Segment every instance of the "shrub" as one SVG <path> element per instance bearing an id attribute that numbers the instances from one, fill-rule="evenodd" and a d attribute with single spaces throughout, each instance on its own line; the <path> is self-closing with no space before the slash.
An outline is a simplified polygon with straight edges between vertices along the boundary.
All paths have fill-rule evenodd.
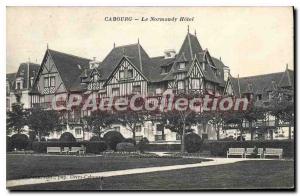
<path id="1" fill-rule="evenodd" d="M 6 148 L 7 152 L 14 150 L 13 149 L 12 142 L 11 141 L 11 137 L 7 136 L 6 139 Z"/>
<path id="2" fill-rule="evenodd" d="M 176 151 L 180 151 L 181 147 L 181 145 L 179 144 L 146 144 L 145 146 L 145 150 L 150 151 L 156 152 L 154 151 L 163 152 L 161 151 L 167 152 Z"/>
<path id="3" fill-rule="evenodd" d="M 59 141 L 66 142 L 76 142 L 76 139 L 73 135 L 73 134 L 69 132 L 64 132 L 66 133 L 63 133 L 60 137 Z"/>
<path id="4" fill-rule="evenodd" d="M 135 148 L 133 143 L 125 142 L 121 142 L 123 143 L 118 143 L 116 147 L 116 150 L 119 151 L 127 152 L 131 152 L 135 151 Z"/>
<path id="5" fill-rule="evenodd" d="M 28 136 L 24 134 L 15 134 L 11 136 L 11 144 L 13 149 L 15 148 L 19 150 L 24 149 L 26 149 L 27 146 L 29 141 Z"/>
<path id="6" fill-rule="evenodd" d="M 41 153 L 46 153 L 47 151 L 47 142 L 38 142 L 34 141 L 32 144 L 32 149 L 34 152 Z"/>
<path id="7" fill-rule="evenodd" d="M 124 139 L 124 138 L 121 133 L 120 133 L 116 131 L 111 131 L 107 132 L 104 136 L 104 139 L 107 144 L 109 147 L 111 149 L 115 151 L 116 151 L 116 147 L 118 143 L 121 143 Z"/>
<path id="8" fill-rule="evenodd" d="M 138 146 L 138 148 L 141 153 L 145 153 L 144 152 L 146 148 L 146 145 L 150 143 L 149 142 L 147 138 L 145 137 L 144 137 L 139 141 Z"/>
<path id="9" fill-rule="evenodd" d="M 101 141 L 103 139 L 98 136 L 92 136 L 89 141 Z"/>
<path id="10" fill-rule="evenodd" d="M 86 146 L 86 152 L 89 153 L 98 154 L 106 150 L 107 148 L 107 144 L 105 142 L 101 141 L 88 141 L 90 142 L 86 142 L 84 145 Z"/>
<path id="11" fill-rule="evenodd" d="M 194 153 L 200 151 L 200 150 L 202 146 L 203 142 L 201 138 L 198 134 L 194 133 L 190 133 L 186 135 L 185 136 L 185 143 L 184 141 L 185 146 L 185 150 L 189 153 Z"/>
<path id="12" fill-rule="evenodd" d="M 226 151 L 227 153 L 228 148 L 252 148 L 255 146 L 258 148 L 282 148 L 283 150 L 283 156 L 286 157 L 294 157 L 294 142 L 289 140 L 268 140 L 260 141 L 256 140 L 254 141 L 205 141 L 204 145 L 207 150 L 210 150 L 211 154 L 215 156 L 226 156 Z"/>
<path id="13" fill-rule="evenodd" d="M 123 142 L 128 143 L 130 143 L 136 145 L 136 141 L 134 139 L 130 138 L 125 138 Z"/>

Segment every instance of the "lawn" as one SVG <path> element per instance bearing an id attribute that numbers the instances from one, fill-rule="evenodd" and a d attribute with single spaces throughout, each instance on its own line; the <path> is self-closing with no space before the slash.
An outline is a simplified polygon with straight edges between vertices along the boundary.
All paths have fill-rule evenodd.
<path id="1" fill-rule="evenodd" d="M 294 161 L 282 161 L 272 160 L 270 161 L 247 161 L 224 165 L 194 168 L 171 171 L 149 173 L 143 174 L 137 174 L 114 177 L 109 177 L 104 179 L 103 190 L 167 190 L 220 189 L 258 189 L 269 188 L 292 188 L 294 185 Z M 99 190 L 99 179 L 89 179 L 87 180 L 73 181 L 65 182 L 23 186 L 11 188 L 14 190 Z"/>
<path id="2" fill-rule="evenodd" d="M 16 179 L 35 177 L 52 176 L 58 175 L 73 174 L 94 172 L 109 171 L 127 169 L 148 167 L 161 166 L 165 166 L 179 164 L 183 164 L 198 163 L 204 160 L 202 159 L 194 159 L 172 158 L 144 158 L 122 157 L 87 157 L 65 156 L 43 156 L 21 155 L 7 155 L 7 180 Z"/>

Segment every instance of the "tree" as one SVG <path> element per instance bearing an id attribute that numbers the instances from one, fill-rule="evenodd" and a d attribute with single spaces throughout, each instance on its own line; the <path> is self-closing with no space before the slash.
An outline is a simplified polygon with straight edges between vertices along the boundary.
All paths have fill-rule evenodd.
<path id="1" fill-rule="evenodd" d="M 196 113 L 191 111 L 185 110 L 187 111 L 180 111 L 174 110 L 176 111 L 167 111 L 162 113 L 161 116 L 161 121 L 164 125 L 165 123 L 165 127 L 176 133 L 180 135 L 181 139 L 181 152 L 184 153 L 185 149 L 185 134 L 193 131 L 191 128 L 192 124 L 195 124 L 195 117 Z"/>
<path id="2" fill-rule="evenodd" d="M 289 139 L 291 139 L 291 128 L 294 123 L 294 111 L 295 109 L 293 95 L 294 97 L 294 91 L 291 89 L 284 89 L 280 88 L 282 89 L 277 89 L 272 92 L 270 101 L 270 105 L 269 107 L 272 115 L 273 115 L 279 120 L 280 120 L 284 122 L 288 122 L 289 132 Z"/>
<path id="3" fill-rule="evenodd" d="M 224 122 L 224 113 L 223 113 L 219 111 L 214 111 L 210 112 L 205 112 L 201 115 L 205 117 L 206 120 L 207 118 L 209 123 L 210 122 L 213 126 L 216 131 L 217 135 L 217 140 L 221 139 L 220 138 L 220 129 L 222 126 Z"/>
<path id="4" fill-rule="evenodd" d="M 28 117 L 28 125 L 31 130 L 33 130 L 38 137 L 38 141 L 42 141 L 41 140 L 43 136 L 48 136 L 51 132 L 56 131 L 60 131 L 61 129 L 59 117 L 59 113 L 57 111 L 53 110 L 44 110 L 40 108 L 34 108 L 30 110 L 30 113 Z"/>
<path id="5" fill-rule="evenodd" d="M 143 125 L 144 121 L 146 120 L 146 116 L 143 111 L 135 111 L 128 110 L 124 111 L 117 111 L 115 112 L 116 118 L 116 123 L 119 123 L 124 126 L 128 130 L 131 132 L 132 132 L 132 139 L 135 140 L 137 128 L 138 126 Z"/>
<path id="6" fill-rule="evenodd" d="M 87 125 L 89 130 L 100 138 L 101 138 L 101 136 L 105 131 L 106 129 L 110 128 L 110 127 L 114 121 L 114 117 L 111 112 L 107 111 L 99 110 L 95 110 L 97 111 L 93 111 L 90 116 L 88 116 L 84 117 L 84 121 L 85 121 Z"/>
<path id="7" fill-rule="evenodd" d="M 11 132 L 15 132 L 18 134 L 22 133 L 24 130 L 24 126 L 28 125 L 27 124 L 28 111 L 23 108 L 23 104 L 17 102 L 17 103 L 12 104 L 12 111 L 8 111 L 7 114 L 7 134 L 10 134 Z"/>

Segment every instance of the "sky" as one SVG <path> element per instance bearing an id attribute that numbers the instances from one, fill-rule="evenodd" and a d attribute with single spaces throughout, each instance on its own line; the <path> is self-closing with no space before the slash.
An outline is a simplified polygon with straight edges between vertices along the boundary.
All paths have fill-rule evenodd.
<path id="1" fill-rule="evenodd" d="M 225 65 L 229 66 L 231 74 L 235 77 L 239 74 L 240 77 L 284 71 L 287 63 L 289 68 L 293 70 L 293 12 L 292 7 L 113 7 L 7 7 L 6 28 L 6 73 L 16 72 L 20 63 L 29 61 L 36 62 L 40 64 L 46 50 L 47 46 L 51 49 L 91 59 L 95 57 L 101 62 L 112 48 L 114 43 L 118 46 L 135 43 L 139 41 L 150 57 L 163 55 L 166 49 L 174 49 L 178 52 L 187 32 L 188 24 L 191 33 L 197 32 L 198 39 L 203 49 L 207 48 L 212 56 L 222 59 Z M 186 17 L 193 18 L 193 21 L 179 21 L 173 22 L 159 21 L 141 21 L 141 17 L 148 18 L 154 17 L 159 18 Z M 133 21 L 105 21 L 105 17 L 132 17 Z"/>

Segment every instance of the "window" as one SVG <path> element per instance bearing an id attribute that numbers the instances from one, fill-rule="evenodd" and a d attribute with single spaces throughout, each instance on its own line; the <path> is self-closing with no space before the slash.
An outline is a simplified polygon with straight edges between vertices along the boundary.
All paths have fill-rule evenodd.
<path id="1" fill-rule="evenodd" d="M 34 77 L 31 77 L 30 80 L 30 86 L 32 86 L 34 81 Z"/>
<path id="2" fill-rule="evenodd" d="M 180 90 L 184 89 L 184 81 L 180 80 L 182 81 L 178 81 L 178 89 Z"/>
<path id="3" fill-rule="evenodd" d="M 168 73 L 168 67 L 164 67 L 160 68 L 162 69 L 161 73 L 164 74 Z"/>
<path id="4" fill-rule="evenodd" d="M 115 131 L 120 132 L 120 127 L 118 126 L 113 128 L 114 130 Z"/>
<path id="5" fill-rule="evenodd" d="M 94 82 L 97 82 L 98 80 L 98 75 L 96 73 L 93 77 Z"/>
<path id="6" fill-rule="evenodd" d="M 19 80 L 16 84 L 16 89 L 19 90 L 21 89 L 21 82 Z"/>
<path id="7" fill-rule="evenodd" d="M 163 132 L 164 128 L 164 125 L 162 124 L 157 124 L 156 126 L 157 132 Z"/>
<path id="8" fill-rule="evenodd" d="M 200 79 L 192 79 L 192 89 L 200 89 Z"/>
<path id="9" fill-rule="evenodd" d="M 139 85 L 135 85 L 134 87 L 133 85 L 133 90 L 131 91 L 135 94 L 141 94 L 141 86 Z"/>
<path id="10" fill-rule="evenodd" d="M 44 87 L 49 87 L 49 78 L 48 77 L 44 77 Z"/>
<path id="11" fill-rule="evenodd" d="M 128 78 L 132 78 L 133 76 L 133 70 L 131 69 L 129 69 L 127 75 Z"/>
<path id="12" fill-rule="evenodd" d="M 115 96 L 119 96 L 119 88 L 113 88 L 112 91 L 112 95 Z"/>
<path id="13" fill-rule="evenodd" d="M 75 128 L 75 134 L 77 135 L 81 135 L 82 129 L 80 128 Z"/>
<path id="14" fill-rule="evenodd" d="M 51 87 L 55 87 L 55 76 L 51 76 L 50 79 L 50 85 Z"/>
<path id="15" fill-rule="evenodd" d="M 128 79 L 133 78 L 133 71 L 134 70 L 130 69 L 125 68 L 125 70 L 120 70 L 119 73 L 119 78 L 122 79 Z"/>
<path id="16" fill-rule="evenodd" d="M 120 79 L 124 79 L 125 77 L 125 75 L 124 70 L 120 70 L 119 73 L 119 77 Z"/>
<path id="17" fill-rule="evenodd" d="M 186 63 L 182 62 L 180 63 L 179 64 L 178 70 L 179 69 L 185 69 L 185 64 Z"/>
<path id="18" fill-rule="evenodd" d="M 162 93 L 162 89 L 161 88 L 157 88 L 155 92 L 157 95 L 161 95 Z"/>
<path id="19" fill-rule="evenodd" d="M 135 129 L 136 132 L 141 132 L 142 130 L 142 129 L 141 125 L 137 125 Z"/>

